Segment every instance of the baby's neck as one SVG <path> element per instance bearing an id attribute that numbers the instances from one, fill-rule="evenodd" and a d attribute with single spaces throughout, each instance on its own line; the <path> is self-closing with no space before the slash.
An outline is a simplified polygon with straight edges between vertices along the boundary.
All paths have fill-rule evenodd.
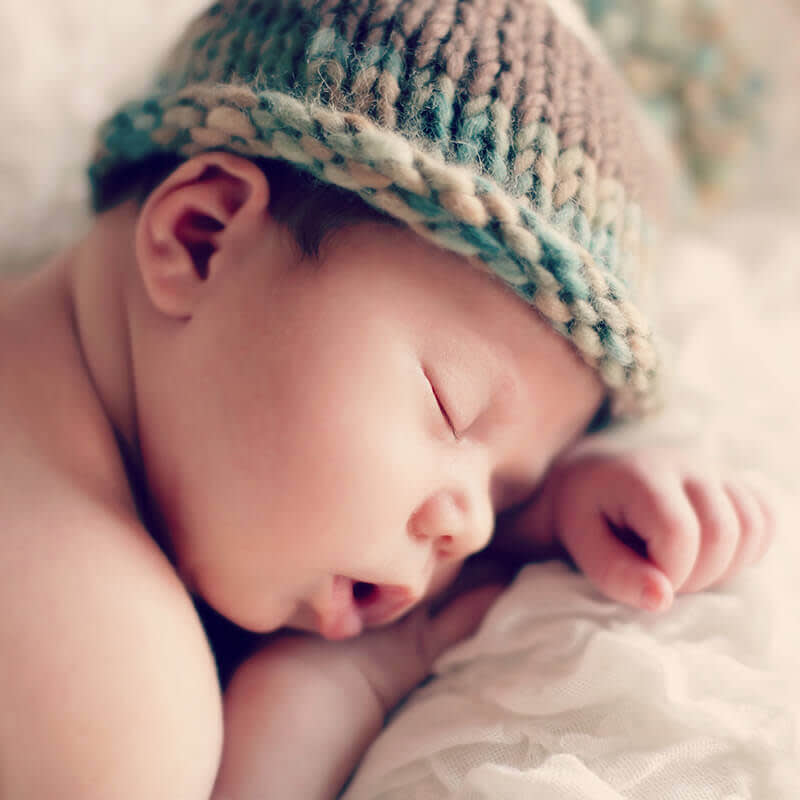
<path id="1" fill-rule="evenodd" d="M 134 390 L 125 285 L 135 267 L 134 242 L 135 212 L 126 204 L 99 217 L 89 234 L 67 255 L 68 282 L 77 336 L 89 375 L 112 426 L 134 451 L 138 452 Z"/>

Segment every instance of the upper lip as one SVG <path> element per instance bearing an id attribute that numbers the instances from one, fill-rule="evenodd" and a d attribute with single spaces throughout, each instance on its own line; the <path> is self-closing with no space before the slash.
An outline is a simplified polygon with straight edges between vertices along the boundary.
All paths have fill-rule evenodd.
<path id="1" fill-rule="evenodd" d="M 377 626 L 388 623 L 401 616 L 416 602 L 417 598 L 412 590 L 407 587 L 395 585 L 377 584 L 374 590 L 374 600 L 370 596 L 364 603 L 358 603 L 357 606 L 365 625 Z"/>

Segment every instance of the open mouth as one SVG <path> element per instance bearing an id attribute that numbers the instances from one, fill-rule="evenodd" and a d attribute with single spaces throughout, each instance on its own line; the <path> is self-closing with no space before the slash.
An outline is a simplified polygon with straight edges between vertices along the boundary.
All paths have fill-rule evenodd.
<path id="1" fill-rule="evenodd" d="M 378 587 L 372 583 L 358 581 L 353 583 L 352 591 L 354 600 L 358 606 L 366 606 L 373 602 L 377 598 L 378 592 Z"/>
<path id="2" fill-rule="evenodd" d="M 325 638 L 337 640 L 350 638 L 359 634 L 367 627 L 376 627 L 393 621 L 399 617 L 415 603 L 415 597 L 411 590 L 402 586 L 356 581 L 340 575 L 334 577 L 332 594 L 315 627 Z"/>
<path id="3" fill-rule="evenodd" d="M 414 599 L 412 592 L 406 587 L 391 585 L 354 581 L 352 585 L 352 591 L 353 601 L 363 621 L 365 626 L 375 626 L 387 623 L 398 617 L 413 605 Z"/>
<path id="4" fill-rule="evenodd" d="M 354 581 L 353 586 L 353 599 L 359 608 L 367 608 L 378 600 L 380 593 L 380 589 L 375 583 L 366 583 L 363 581 Z"/>

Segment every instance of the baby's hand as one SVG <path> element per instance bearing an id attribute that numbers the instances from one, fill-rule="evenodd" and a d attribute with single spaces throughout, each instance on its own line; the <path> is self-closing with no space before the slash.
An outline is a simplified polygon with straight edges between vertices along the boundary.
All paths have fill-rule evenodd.
<path id="1" fill-rule="evenodd" d="M 279 633 L 238 668 L 226 690 L 223 753 L 213 795 L 214 800 L 242 800 L 267 797 L 313 798 L 338 798 L 340 788 L 384 723 L 385 715 L 427 675 L 439 654 L 473 632 L 511 575 L 498 564 L 496 568 L 469 562 L 445 597 L 437 597 L 438 612 L 432 614 L 430 603 L 417 608 L 387 628 L 370 630 L 355 639 L 331 642 L 308 634 Z"/>
<path id="2" fill-rule="evenodd" d="M 494 562 L 481 554 L 468 560 L 454 583 L 433 600 L 417 608 L 392 625 L 368 631 L 355 639 L 327 644 L 359 670 L 386 714 L 412 689 L 428 676 L 435 661 L 445 650 L 472 634 L 478 627 L 488 609 L 506 587 L 512 573 L 499 562 Z"/>
<path id="3" fill-rule="evenodd" d="M 557 538 L 587 577 L 610 598 L 648 610 L 664 610 L 671 605 L 675 592 L 695 592 L 718 583 L 759 560 L 767 550 L 775 533 L 777 503 L 771 488 L 761 477 L 720 470 L 697 454 L 682 450 L 654 448 L 619 454 L 588 454 L 567 460 L 555 468 L 546 481 L 542 494 L 547 510 L 543 515 Z"/>

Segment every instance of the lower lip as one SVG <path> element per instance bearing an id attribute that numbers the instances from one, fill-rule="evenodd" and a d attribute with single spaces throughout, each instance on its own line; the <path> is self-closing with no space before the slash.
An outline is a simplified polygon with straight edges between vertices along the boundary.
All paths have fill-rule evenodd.
<path id="1" fill-rule="evenodd" d="M 340 640 L 358 636 L 367 626 L 376 627 L 393 621 L 399 617 L 413 605 L 413 598 L 407 589 L 397 586 L 374 585 L 365 593 L 353 589 L 355 582 L 342 576 L 337 576 L 335 581 L 347 584 L 347 591 L 343 585 L 340 590 L 344 596 L 337 613 L 319 628 L 319 634 L 330 640 Z M 368 585 L 358 584 L 361 589 Z"/>
<path id="2" fill-rule="evenodd" d="M 342 612 L 330 622 L 320 629 L 320 634 L 327 639 L 336 641 L 351 638 L 359 635 L 362 631 L 364 626 L 363 621 L 354 604 L 350 604 L 350 606 L 342 610 Z"/>

